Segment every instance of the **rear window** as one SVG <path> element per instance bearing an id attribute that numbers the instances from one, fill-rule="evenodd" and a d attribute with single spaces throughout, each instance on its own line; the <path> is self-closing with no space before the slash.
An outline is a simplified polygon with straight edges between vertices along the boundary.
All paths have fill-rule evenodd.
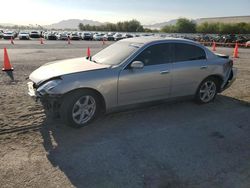
<path id="1" fill-rule="evenodd" d="M 197 46 L 189 44 L 181 43 L 175 43 L 174 46 L 175 58 L 175 62 L 188 61 L 199 60 L 206 59 L 206 55 L 205 51 L 201 48 Z"/>

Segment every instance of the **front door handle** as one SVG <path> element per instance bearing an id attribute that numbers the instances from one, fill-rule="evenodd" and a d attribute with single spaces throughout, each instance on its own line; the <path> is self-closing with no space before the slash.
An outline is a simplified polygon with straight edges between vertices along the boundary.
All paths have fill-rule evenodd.
<path id="1" fill-rule="evenodd" d="M 207 69 L 209 67 L 207 66 L 201 66 L 200 69 Z"/>
<path id="2" fill-rule="evenodd" d="M 168 70 L 164 70 L 166 71 L 163 71 L 159 74 L 169 74 L 171 72 Z"/>

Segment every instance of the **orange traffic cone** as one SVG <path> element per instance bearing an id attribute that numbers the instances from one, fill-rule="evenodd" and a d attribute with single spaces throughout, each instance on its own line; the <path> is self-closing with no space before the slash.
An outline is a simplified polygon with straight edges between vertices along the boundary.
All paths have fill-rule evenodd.
<path id="1" fill-rule="evenodd" d="M 12 36 L 11 38 L 10 41 L 11 39 L 11 44 L 14 45 L 14 41 Z"/>
<path id="2" fill-rule="evenodd" d="M 68 44 L 71 44 L 70 37 L 68 37 Z"/>
<path id="3" fill-rule="evenodd" d="M 43 39 L 41 36 L 40 40 L 40 44 L 44 44 Z"/>
<path id="4" fill-rule="evenodd" d="M 102 41 L 102 45 L 105 45 L 105 41 L 103 37 Z"/>
<path id="5" fill-rule="evenodd" d="M 8 55 L 7 50 L 8 49 L 4 48 L 4 62 L 3 66 L 2 71 L 13 71 L 14 70 L 10 63 Z"/>
<path id="6" fill-rule="evenodd" d="M 216 51 L 216 45 L 215 41 L 213 41 L 212 50 L 212 51 Z"/>
<path id="7" fill-rule="evenodd" d="M 91 52 L 89 46 L 87 49 L 87 56 L 89 60 L 91 56 Z"/>
<path id="8" fill-rule="evenodd" d="M 239 56 L 238 53 L 239 55 L 238 48 L 238 42 L 236 42 L 233 55 L 234 58 L 239 58 Z"/>

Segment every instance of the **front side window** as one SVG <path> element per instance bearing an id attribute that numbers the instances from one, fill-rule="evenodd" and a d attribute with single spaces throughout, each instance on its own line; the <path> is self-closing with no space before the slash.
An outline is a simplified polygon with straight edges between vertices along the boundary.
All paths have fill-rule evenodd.
<path id="1" fill-rule="evenodd" d="M 201 60 L 206 59 L 206 55 L 205 51 L 201 48 L 197 46 L 189 44 L 181 43 L 176 43 L 174 44 L 175 60 L 173 61 L 177 62 L 186 61 Z"/>
<path id="2" fill-rule="evenodd" d="M 157 45 L 153 45 L 147 48 L 137 56 L 134 60 L 135 61 L 139 61 L 143 62 L 145 66 L 161 64 L 170 63 L 172 60 L 172 56 L 171 45 L 169 44 L 155 44 Z"/>

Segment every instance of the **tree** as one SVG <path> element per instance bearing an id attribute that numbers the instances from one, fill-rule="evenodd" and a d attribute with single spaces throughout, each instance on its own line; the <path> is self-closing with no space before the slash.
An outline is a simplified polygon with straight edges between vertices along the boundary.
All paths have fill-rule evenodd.
<path id="1" fill-rule="evenodd" d="M 182 18 L 178 19 L 176 24 L 174 25 L 168 25 L 164 26 L 161 30 L 162 32 L 171 33 L 195 33 L 196 31 L 196 23 L 195 23 L 191 20 L 189 20 L 185 18 Z"/>
<path id="2" fill-rule="evenodd" d="M 103 25 L 97 26 L 92 26 L 88 24 L 87 25 L 83 25 L 81 22 L 78 26 L 79 29 L 83 31 L 85 30 L 90 31 L 110 31 L 117 32 L 115 31 L 122 32 L 143 32 L 144 30 L 144 29 L 140 22 L 136 20 L 132 20 L 130 21 L 119 22 L 116 24 L 108 23 Z"/>
<path id="3" fill-rule="evenodd" d="M 78 26 L 79 30 L 83 31 L 84 29 L 85 31 L 84 25 L 81 23 L 80 22 Z"/>
<path id="4" fill-rule="evenodd" d="M 185 18 L 182 18 L 178 19 L 176 24 L 175 27 L 177 33 L 195 33 L 196 31 L 196 23 L 195 23 L 191 20 L 189 20 Z"/>
<path id="5" fill-rule="evenodd" d="M 204 22 L 197 26 L 197 29 L 196 29 L 198 33 L 207 33 L 211 34 L 218 33 L 219 29 L 219 23 L 212 23 Z"/>
<path id="6" fill-rule="evenodd" d="M 168 25 L 164 26 L 161 30 L 162 32 L 169 33 L 175 33 L 176 31 L 175 26 L 173 25 Z"/>
<path id="7" fill-rule="evenodd" d="M 143 31 L 143 28 L 139 21 L 135 20 L 132 20 L 128 22 L 128 26 L 127 31 L 130 32 L 138 32 Z"/>

